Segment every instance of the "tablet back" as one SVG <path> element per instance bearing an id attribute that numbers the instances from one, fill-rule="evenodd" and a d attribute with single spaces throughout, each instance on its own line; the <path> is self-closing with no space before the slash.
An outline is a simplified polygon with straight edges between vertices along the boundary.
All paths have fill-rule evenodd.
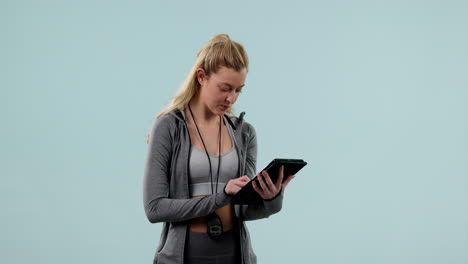
<path id="1" fill-rule="evenodd" d="M 283 181 L 290 175 L 294 175 L 305 166 L 308 164 L 301 159 L 273 159 L 263 170 L 267 171 L 274 184 L 276 182 L 279 175 L 279 168 L 284 164 L 284 174 Z M 257 176 L 256 176 L 247 184 L 237 193 L 236 193 L 231 201 L 232 204 L 253 204 L 257 203 L 262 202 L 261 196 L 253 189 L 252 182 L 257 180 L 257 186 L 261 186 L 258 182 Z"/>

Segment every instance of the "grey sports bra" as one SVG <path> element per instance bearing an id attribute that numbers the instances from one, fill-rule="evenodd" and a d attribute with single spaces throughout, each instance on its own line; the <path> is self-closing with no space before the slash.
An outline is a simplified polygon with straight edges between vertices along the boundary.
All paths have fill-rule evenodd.
<path id="1" fill-rule="evenodd" d="M 206 195 L 212 194 L 208 159 L 205 151 L 195 147 L 192 143 L 191 148 L 191 153 L 189 163 L 189 176 L 190 174 L 189 183 L 191 196 Z M 234 142 L 232 142 L 233 147 L 228 151 L 222 154 L 221 155 L 221 166 L 220 168 L 217 192 L 223 191 L 225 184 L 231 179 L 238 178 L 238 157 Z M 218 166 L 218 155 L 208 154 L 210 158 L 212 167 L 213 193 L 216 193 L 216 181 Z"/>

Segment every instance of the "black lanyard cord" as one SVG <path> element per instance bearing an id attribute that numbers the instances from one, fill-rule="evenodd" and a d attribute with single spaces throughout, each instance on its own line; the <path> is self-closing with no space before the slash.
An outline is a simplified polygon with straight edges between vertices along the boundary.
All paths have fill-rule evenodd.
<path id="1" fill-rule="evenodd" d="M 212 194 L 214 194 L 213 189 L 213 182 L 212 171 L 211 160 L 210 158 L 206 147 L 200 132 L 196 121 L 189 103 L 188 106 L 189 109 L 193 120 L 194 120 L 195 126 L 199 135 L 206 153 L 208 160 L 209 164 L 210 176 L 211 190 Z M 219 152 L 218 161 L 217 175 L 216 180 L 216 194 L 217 192 L 219 177 L 219 173 L 221 165 L 221 127 L 222 119 L 220 115 L 220 121 L 218 137 L 218 148 Z"/>

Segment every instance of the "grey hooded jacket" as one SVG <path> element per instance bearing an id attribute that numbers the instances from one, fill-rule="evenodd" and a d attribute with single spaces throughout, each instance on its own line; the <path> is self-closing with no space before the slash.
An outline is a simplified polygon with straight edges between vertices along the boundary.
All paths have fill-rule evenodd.
<path id="1" fill-rule="evenodd" d="M 228 195 L 222 190 L 215 194 L 202 197 L 191 197 L 189 189 L 189 163 L 191 140 L 186 124 L 184 110 L 178 109 L 160 117 L 153 124 L 149 140 L 148 152 L 145 165 L 143 187 L 143 199 L 146 216 L 151 223 L 164 222 L 159 244 L 156 250 L 153 264 L 182 264 L 184 260 L 184 250 L 185 240 L 191 219 L 209 214 L 215 210 L 229 204 L 232 197 Z M 256 134 L 253 126 L 243 120 L 244 112 L 238 117 L 225 114 L 224 119 L 235 145 L 239 159 L 239 177 L 243 175 L 253 178 L 256 174 L 256 165 L 257 147 Z M 283 190 L 274 200 L 267 200 L 255 205 L 234 205 L 236 220 L 240 229 L 240 245 L 243 264 L 253 264 L 257 262 L 257 258 L 252 248 L 248 229 L 244 221 L 266 218 L 280 211 L 282 206 L 283 196 Z"/>

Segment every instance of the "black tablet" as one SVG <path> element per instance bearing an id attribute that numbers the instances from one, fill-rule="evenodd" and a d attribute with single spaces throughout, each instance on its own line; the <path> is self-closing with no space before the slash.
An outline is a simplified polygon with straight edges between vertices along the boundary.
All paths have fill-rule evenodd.
<path id="1" fill-rule="evenodd" d="M 279 175 L 279 168 L 284 164 L 284 172 L 283 183 L 289 175 L 294 175 L 308 163 L 300 159 L 273 159 L 263 170 L 267 171 L 274 184 L 276 182 Z M 257 186 L 261 186 L 258 182 L 257 175 L 252 180 L 245 185 L 239 192 L 235 194 L 231 201 L 232 204 L 254 204 L 262 201 L 261 196 L 253 189 L 252 182 L 257 180 Z"/>

